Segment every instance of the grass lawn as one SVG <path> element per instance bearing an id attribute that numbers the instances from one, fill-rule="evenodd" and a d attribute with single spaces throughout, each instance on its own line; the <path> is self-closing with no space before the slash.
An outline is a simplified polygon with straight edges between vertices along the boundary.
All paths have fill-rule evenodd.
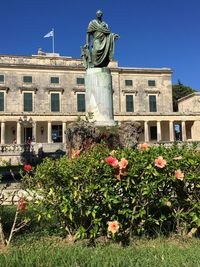
<path id="1" fill-rule="evenodd" d="M 131 245 L 126 248 L 116 244 L 110 244 L 91 246 L 82 243 L 70 244 L 63 240 L 53 237 L 39 240 L 32 238 L 18 242 L 15 241 L 13 245 L 9 249 L 0 249 L 0 266 L 3 267 L 19 267 L 38 267 L 42 266 L 47 267 L 67 266 L 72 267 L 112 267 L 127 267 L 132 266 L 137 267 L 141 266 L 172 267 L 196 267 L 200 266 L 200 239 L 188 239 L 172 238 L 168 239 L 158 238 L 154 240 L 148 240 L 144 239 L 133 241 Z"/>

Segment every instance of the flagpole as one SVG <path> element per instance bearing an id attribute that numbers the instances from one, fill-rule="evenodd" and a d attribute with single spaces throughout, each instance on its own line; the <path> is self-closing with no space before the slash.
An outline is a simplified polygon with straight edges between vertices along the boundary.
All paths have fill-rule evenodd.
<path id="1" fill-rule="evenodd" d="M 54 52 L 55 43 L 54 36 L 54 28 L 52 28 L 53 34 L 52 38 L 52 42 L 53 54 Z"/>

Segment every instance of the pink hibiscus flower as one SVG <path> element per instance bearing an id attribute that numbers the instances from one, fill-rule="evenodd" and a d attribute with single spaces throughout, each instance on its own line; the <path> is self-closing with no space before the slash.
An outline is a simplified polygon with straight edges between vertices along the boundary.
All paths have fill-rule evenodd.
<path id="1" fill-rule="evenodd" d="M 120 170 L 125 169 L 126 168 L 128 164 L 128 160 L 124 158 L 123 157 L 119 163 L 119 166 Z"/>
<path id="2" fill-rule="evenodd" d="M 109 222 L 108 223 L 108 231 L 114 234 L 117 232 L 118 232 L 119 228 L 119 225 L 118 221 L 111 221 Z"/>
<path id="3" fill-rule="evenodd" d="M 155 166 L 159 168 L 164 168 L 166 164 L 166 160 L 164 160 L 162 156 L 160 156 L 156 159 L 155 160 Z"/>
<path id="4" fill-rule="evenodd" d="M 144 151 L 144 150 L 148 150 L 149 149 L 149 145 L 146 143 L 142 143 L 144 144 L 139 144 L 139 148 Z"/>
<path id="5" fill-rule="evenodd" d="M 182 173 L 180 169 L 176 170 L 175 173 L 176 179 L 183 181 L 184 177 L 184 173 Z"/>

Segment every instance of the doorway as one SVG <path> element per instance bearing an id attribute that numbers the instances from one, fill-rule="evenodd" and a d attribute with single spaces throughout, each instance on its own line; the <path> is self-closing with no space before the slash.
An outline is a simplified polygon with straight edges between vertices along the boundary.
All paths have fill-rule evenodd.
<path id="1" fill-rule="evenodd" d="M 32 127 L 28 127 L 26 128 L 25 126 L 24 131 L 24 143 L 27 143 L 28 140 L 32 140 Z"/>
<path id="2" fill-rule="evenodd" d="M 62 125 L 52 125 L 52 138 L 53 142 L 62 142 Z"/>
<path id="3" fill-rule="evenodd" d="M 150 126 L 150 136 L 151 140 L 157 140 L 157 127 L 155 126 Z"/>

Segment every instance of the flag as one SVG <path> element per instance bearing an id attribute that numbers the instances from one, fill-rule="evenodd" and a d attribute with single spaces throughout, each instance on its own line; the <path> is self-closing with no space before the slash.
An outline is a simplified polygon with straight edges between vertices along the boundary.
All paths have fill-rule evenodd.
<path id="1" fill-rule="evenodd" d="M 44 36 L 44 38 L 49 37 L 53 37 L 54 35 L 54 31 L 53 30 L 51 31 Z"/>

